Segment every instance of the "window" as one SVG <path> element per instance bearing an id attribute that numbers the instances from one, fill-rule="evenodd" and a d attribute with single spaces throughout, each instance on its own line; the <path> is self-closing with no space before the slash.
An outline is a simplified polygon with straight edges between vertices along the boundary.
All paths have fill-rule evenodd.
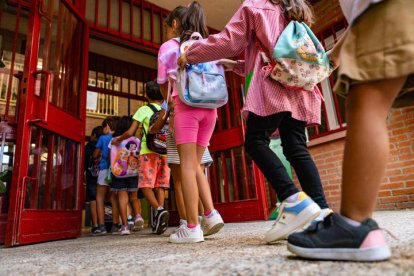
<path id="1" fill-rule="evenodd" d="M 336 73 L 334 72 L 330 77 L 319 84 L 319 87 L 324 97 L 325 101 L 322 105 L 321 125 L 308 128 L 309 139 L 312 139 L 345 129 L 346 125 L 345 108 L 345 99 L 339 96 L 332 91 L 336 80 Z M 339 22 L 328 29 L 322 32 L 317 35 L 319 39 L 324 46 L 327 51 L 332 48 L 337 40 L 344 32 L 346 28 L 346 22 Z"/>
<path id="2" fill-rule="evenodd" d="M 98 117 L 131 115 L 136 110 L 138 106 L 145 104 L 147 102 L 144 91 L 144 82 L 155 79 L 156 75 L 156 70 L 110 58 L 92 53 L 90 53 L 89 58 L 88 90 L 87 99 L 87 115 L 93 117 Z"/>

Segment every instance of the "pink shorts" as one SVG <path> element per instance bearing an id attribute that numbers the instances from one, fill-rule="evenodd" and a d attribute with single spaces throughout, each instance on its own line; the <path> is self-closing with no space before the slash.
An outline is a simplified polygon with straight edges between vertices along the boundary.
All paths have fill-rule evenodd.
<path id="1" fill-rule="evenodd" d="M 187 105 L 182 102 L 178 97 L 174 97 L 174 133 L 177 146 L 178 145 L 191 143 L 195 143 L 200 146 L 207 147 L 211 138 L 216 123 L 217 115 L 217 109 L 195 108 Z"/>
<path id="2" fill-rule="evenodd" d="M 138 171 L 139 171 L 138 178 L 138 188 L 157 188 L 159 187 L 164 188 L 169 188 L 170 173 L 170 169 L 167 164 L 166 160 L 166 156 L 158 155 L 160 154 L 151 153 L 149 154 L 144 154 L 139 156 L 139 160 Z"/>

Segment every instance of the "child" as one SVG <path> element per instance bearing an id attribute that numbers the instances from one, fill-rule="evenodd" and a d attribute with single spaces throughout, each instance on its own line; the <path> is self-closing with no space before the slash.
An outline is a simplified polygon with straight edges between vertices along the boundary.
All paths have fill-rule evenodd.
<path id="1" fill-rule="evenodd" d="M 324 259 L 362 261 L 378 261 L 388 259 L 391 255 L 382 232 L 376 222 L 371 219 L 376 203 L 378 190 L 384 175 L 389 149 L 389 144 L 386 119 L 391 107 L 401 107 L 414 105 L 414 33 L 412 29 L 414 18 L 412 14 L 414 7 L 414 0 L 373 1 L 361 0 L 357 1 L 341 0 L 341 5 L 350 27 L 346 36 L 333 50 L 330 59 L 336 64 L 340 63 L 336 92 L 347 97 L 347 134 L 343 162 L 342 201 L 340 214 L 332 214 L 322 222 L 302 233 L 292 234 L 288 240 L 288 249 L 299 256 L 316 259 Z M 380 2 L 374 6 L 373 2 Z"/>
<path id="2" fill-rule="evenodd" d="M 109 188 L 107 181 L 109 165 L 109 150 L 108 146 L 112 138 L 112 135 L 116 126 L 116 122 L 115 118 L 111 117 L 106 117 L 102 123 L 103 131 L 103 135 L 99 137 L 95 150 L 93 154 L 93 158 L 97 158 L 101 156 L 100 166 L 100 170 L 98 175 L 97 186 L 97 194 L 96 198 L 97 206 L 98 222 L 99 226 L 95 231 L 94 235 L 105 234 L 107 233 L 104 222 L 105 208 L 104 206 L 105 198 Z M 113 210 L 113 218 L 114 220 L 118 219 L 117 210 L 116 206 L 112 206 Z"/>
<path id="3" fill-rule="evenodd" d="M 179 44 L 176 39 L 170 39 L 161 46 L 158 59 L 158 82 L 163 85 L 164 94 L 168 93 L 168 82 L 172 83 L 172 95 L 174 103 L 174 133 L 180 161 L 180 171 L 185 211 L 188 224 L 171 235 L 169 241 L 173 243 L 194 243 L 204 241 L 204 235 L 198 219 L 198 202 L 200 197 L 205 208 L 204 219 L 205 231 L 211 234 L 218 232 L 224 224 L 220 215 L 214 208 L 209 185 L 200 163 L 203 155 L 213 132 L 217 115 L 217 109 L 193 108 L 182 103 L 178 96 L 175 82 L 177 73 L 176 61 L 179 54 Z M 176 38 L 183 32 L 182 42 L 188 39 L 190 32 L 196 31 L 205 37 L 207 32 L 203 10 L 197 2 L 192 2 L 188 8 L 178 7 L 166 18 L 167 32 L 167 38 Z M 177 171 L 173 171 L 174 180 L 180 178 Z M 183 211 L 180 215 L 184 217 Z"/>
<path id="4" fill-rule="evenodd" d="M 140 212 L 139 203 L 137 199 L 138 183 L 138 176 L 131 177 L 119 178 L 112 174 L 111 192 L 115 193 L 114 204 L 118 204 L 122 225 L 120 235 L 129 235 L 130 231 L 128 226 L 127 205 L 130 200 L 135 214 L 135 220 L 137 227 L 135 229 L 139 230 L 143 225 L 143 221 Z M 138 146 L 139 140 L 137 139 L 137 143 L 129 142 L 126 146 L 127 151 L 120 153 L 123 157 L 120 162 L 127 162 L 121 167 L 124 169 L 134 168 L 131 164 L 138 154 Z M 129 129 L 133 121 L 131 117 L 127 116 L 123 116 L 119 121 L 113 136 L 116 137 L 121 135 Z M 128 174 L 128 171 L 124 172 Z"/>
<path id="5" fill-rule="evenodd" d="M 146 105 L 138 109 L 138 110 L 133 117 L 133 122 L 129 129 L 119 137 L 113 139 L 113 144 L 117 144 L 121 141 L 135 135 L 140 123 L 144 131 L 144 135 L 142 132 L 138 133 L 138 137 L 141 137 L 141 147 L 138 164 L 139 178 L 138 184 L 144 195 L 155 212 L 155 219 L 152 228 L 152 232 L 158 234 L 164 233 L 168 227 L 169 214 L 168 211 L 164 210 L 164 190 L 169 188 L 169 184 L 170 170 L 166 162 L 166 156 L 154 152 L 148 149 L 146 142 L 146 137 L 145 133 L 148 133 L 150 117 L 154 114 L 150 107 Z M 160 105 L 164 101 L 157 83 L 153 81 L 150 81 L 145 84 L 146 90 L 146 94 L 150 104 L 154 106 L 157 110 L 161 109 Z"/>
<path id="6" fill-rule="evenodd" d="M 273 48 L 280 35 L 291 19 L 311 23 L 312 13 L 305 0 L 248 0 L 243 3 L 222 32 L 195 43 L 179 58 L 179 64 L 182 68 L 186 63 L 193 64 L 238 56 L 244 52 L 246 60 L 234 62 L 226 60 L 222 61 L 228 71 L 233 69 L 237 74 L 245 75 L 253 70 L 253 75 L 243 111 L 243 115 L 247 118 L 247 127 L 245 137 L 245 148 L 276 191 L 281 204 L 279 215 L 271 229 L 265 234 L 265 239 L 269 244 L 285 238 L 291 233 L 300 229 L 314 219 L 322 219 L 329 212 L 318 171 L 307 149 L 305 129 L 308 125 L 319 124 L 321 120 L 321 101 L 320 92 L 298 91 L 286 88 L 266 75 L 262 69 L 265 65 L 261 57 L 261 51 L 265 51 L 268 57 L 272 56 Z M 295 170 L 304 192 L 299 192 L 279 159 L 269 146 L 270 135 L 279 129 L 284 154 Z"/>
<path id="7" fill-rule="evenodd" d="M 86 183 L 86 202 L 89 202 L 90 206 L 90 210 L 92 225 L 91 233 L 94 234 L 98 228 L 97 211 L 96 204 L 97 182 L 97 176 L 92 175 L 91 169 L 93 164 L 92 165 L 93 160 L 92 156 L 96 146 L 97 141 L 103 133 L 103 126 L 97 126 L 92 130 L 90 140 L 85 147 L 85 152 L 84 167 Z"/>

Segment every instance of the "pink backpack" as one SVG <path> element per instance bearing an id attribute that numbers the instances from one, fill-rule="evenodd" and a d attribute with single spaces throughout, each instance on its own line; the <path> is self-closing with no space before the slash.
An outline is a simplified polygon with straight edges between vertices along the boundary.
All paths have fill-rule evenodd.
<path id="1" fill-rule="evenodd" d="M 124 140 L 118 145 L 111 145 L 111 153 L 110 164 L 112 173 L 115 177 L 119 178 L 134 177 L 138 175 L 138 166 L 139 154 L 141 142 L 138 138 L 134 137 L 129 138 Z"/>

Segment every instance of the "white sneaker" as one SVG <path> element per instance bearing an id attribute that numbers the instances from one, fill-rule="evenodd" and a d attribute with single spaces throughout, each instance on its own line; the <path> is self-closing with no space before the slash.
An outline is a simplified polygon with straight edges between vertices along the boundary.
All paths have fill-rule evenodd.
<path id="1" fill-rule="evenodd" d="M 173 232 L 173 234 L 178 232 L 178 230 L 184 227 L 187 227 L 187 221 L 183 219 L 180 219 L 179 226 L 173 230 L 172 234 Z"/>
<path id="2" fill-rule="evenodd" d="M 203 216 L 201 222 L 203 232 L 204 236 L 208 236 L 216 233 L 219 232 L 224 225 L 223 219 L 217 210 L 213 210 L 210 214 L 209 216 Z"/>
<path id="3" fill-rule="evenodd" d="M 178 244 L 185 243 L 189 243 L 187 244 L 202 242 L 204 241 L 203 233 L 199 224 L 196 227 L 191 229 L 186 226 L 184 226 L 178 229 L 176 233 L 171 234 L 169 238 L 169 242 L 172 243 Z"/>
<path id="4" fill-rule="evenodd" d="M 271 229 L 265 234 L 265 241 L 268 243 L 273 243 L 286 238 L 290 234 L 294 232 L 309 223 L 319 215 L 321 211 L 320 207 L 310 198 L 303 192 L 300 192 L 297 201 L 293 203 L 290 203 L 285 200 L 282 203 L 279 210 L 279 214 Z"/>

